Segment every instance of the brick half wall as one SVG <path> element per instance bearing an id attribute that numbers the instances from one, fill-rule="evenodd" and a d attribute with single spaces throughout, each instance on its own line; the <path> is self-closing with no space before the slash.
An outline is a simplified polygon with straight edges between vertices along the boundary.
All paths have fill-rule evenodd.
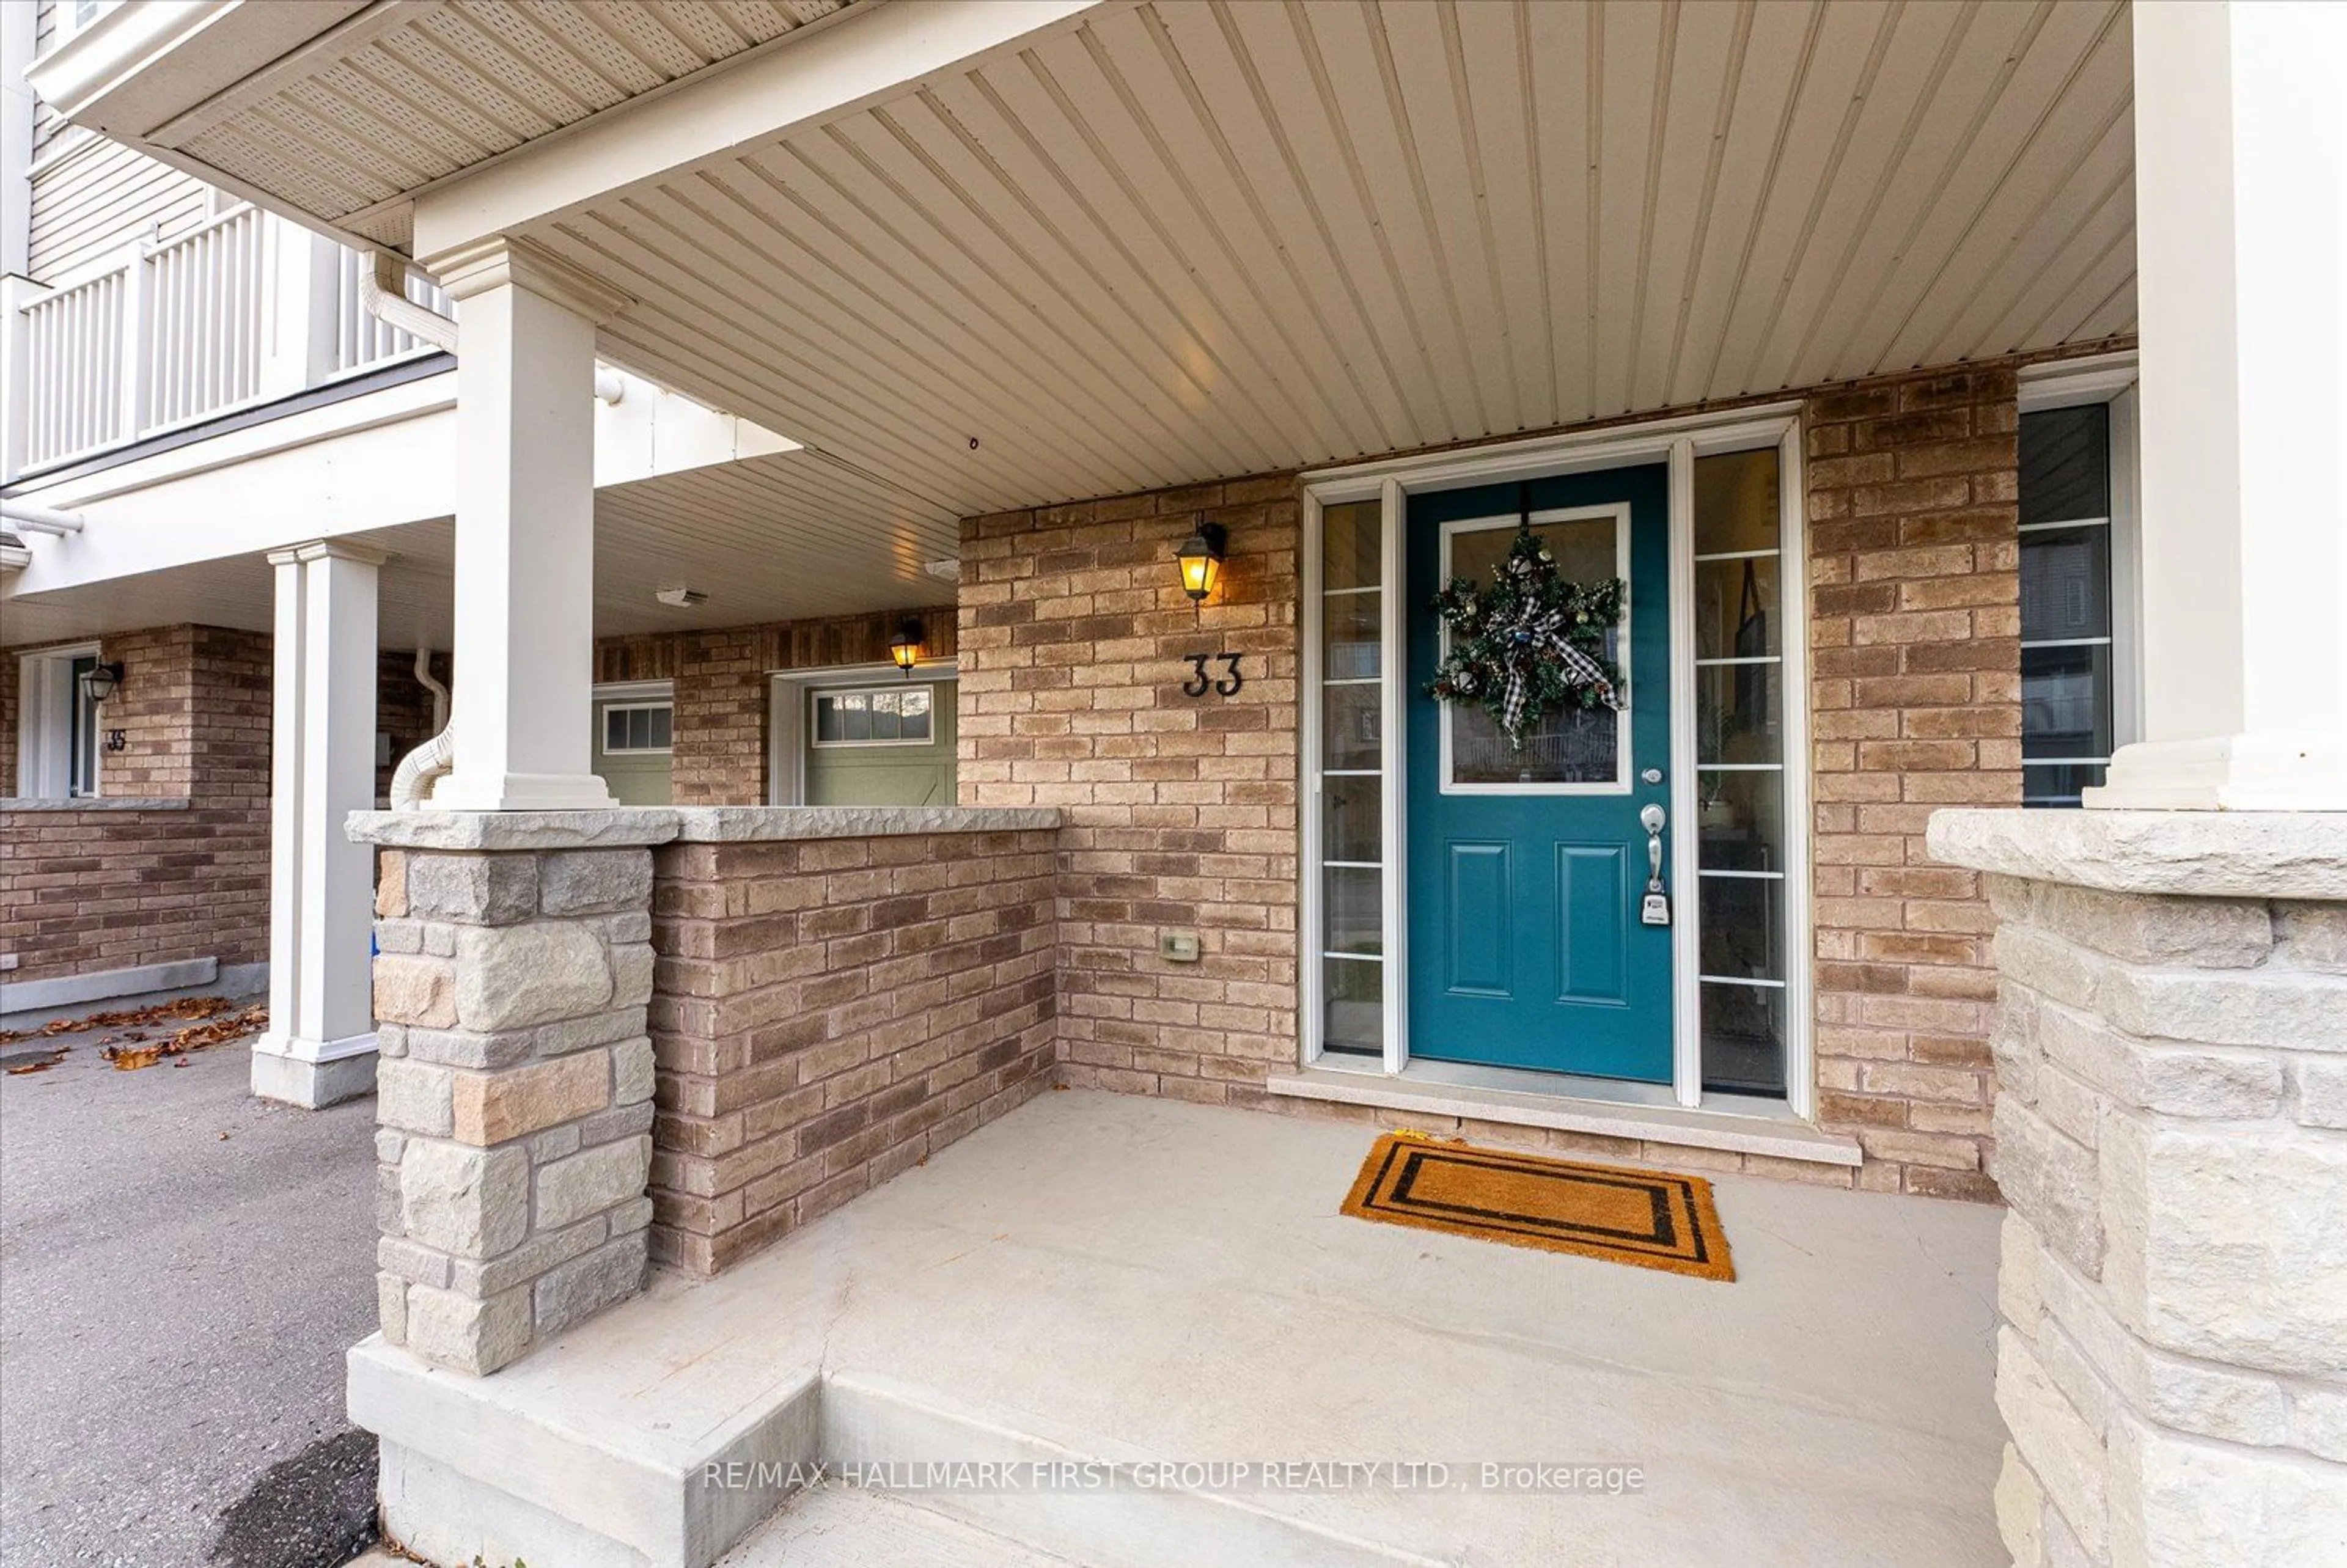
<path id="1" fill-rule="evenodd" d="M 1047 831 L 929 833 L 864 838 L 667 845 L 655 852 L 654 928 L 656 975 L 650 1022 L 657 1065 L 652 1253 L 656 1261 L 701 1276 L 714 1273 L 915 1163 L 1030 1097 L 1049 1082 L 1057 1048 L 1055 833 Z"/>

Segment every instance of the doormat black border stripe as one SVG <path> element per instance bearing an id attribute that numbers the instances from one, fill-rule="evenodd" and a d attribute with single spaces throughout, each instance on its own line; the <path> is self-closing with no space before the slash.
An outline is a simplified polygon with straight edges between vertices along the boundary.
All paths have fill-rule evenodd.
<path id="1" fill-rule="evenodd" d="M 1735 1279 L 1733 1263 L 1708 1180 L 1674 1173 L 1584 1163 L 1472 1145 L 1405 1132 L 1385 1134 L 1373 1145 L 1341 1210 L 1355 1217 L 1579 1255 L 1725 1282 Z M 1645 1234 L 1542 1214 L 1528 1214 L 1411 1196 L 1410 1189 L 1420 1173 L 1434 1164 L 1468 1166 L 1558 1182 L 1645 1193 L 1650 1200 L 1655 1224 Z"/>

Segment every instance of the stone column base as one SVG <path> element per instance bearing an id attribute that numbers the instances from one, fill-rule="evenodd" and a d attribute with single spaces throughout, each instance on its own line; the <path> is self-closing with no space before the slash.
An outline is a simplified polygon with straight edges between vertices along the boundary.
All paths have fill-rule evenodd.
<path id="1" fill-rule="evenodd" d="M 271 1031 L 253 1042 L 250 1085 L 255 1097 L 307 1109 L 318 1109 L 372 1094 L 375 1089 L 377 1053 L 375 1035 L 370 1033 L 333 1041 L 305 1040 Z"/>
<path id="2" fill-rule="evenodd" d="M 1940 812 L 1929 829 L 1934 856 L 1985 872 L 1999 921 L 1993 1173 L 2010 1204 L 2000 1269 L 1997 1400 L 2012 1436 L 1994 1498 L 2004 1538 L 2021 1568 L 2313 1568 L 2347 1563 L 2347 815 L 2087 811 Z"/>
<path id="3" fill-rule="evenodd" d="M 463 814 L 429 812 L 354 816 L 354 835 L 385 845 L 378 887 L 374 997 L 378 1047 L 379 1313 L 385 1339 L 437 1366 L 477 1376 L 496 1372 L 555 1334 L 640 1290 L 647 1266 L 654 1054 L 645 1029 L 652 983 L 651 844 L 674 831 L 671 813 Z"/>

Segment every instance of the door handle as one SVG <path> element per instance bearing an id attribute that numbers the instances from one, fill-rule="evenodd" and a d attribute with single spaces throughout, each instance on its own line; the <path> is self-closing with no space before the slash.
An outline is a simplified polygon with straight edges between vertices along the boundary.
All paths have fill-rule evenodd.
<path id="1" fill-rule="evenodd" d="M 1660 804 L 1650 803 L 1642 808 L 1638 820 L 1646 833 L 1650 872 L 1641 906 L 1641 923 L 1651 926 L 1668 926 L 1670 922 L 1669 902 L 1663 873 L 1663 851 L 1662 834 L 1666 822 L 1666 814 Z"/>

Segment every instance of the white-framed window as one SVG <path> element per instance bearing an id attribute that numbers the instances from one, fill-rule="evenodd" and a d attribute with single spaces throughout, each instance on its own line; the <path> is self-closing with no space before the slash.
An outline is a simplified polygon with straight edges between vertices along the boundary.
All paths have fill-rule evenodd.
<path id="1" fill-rule="evenodd" d="M 602 752 L 611 755 L 641 754 L 667 754 L 672 751 L 673 705 L 670 701 L 605 704 L 602 710 Z"/>
<path id="2" fill-rule="evenodd" d="M 2118 373 L 2116 395 L 2110 371 L 2024 388 L 2019 426 L 2019 504 L 2024 804 L 2034 807 L 2078 806 L 2082 790 L 2103 784 L 2113 752 L 2136 738 L 2137 671 L 2134 484 L 2134 395 L 2131 366 Z"/>
<path id="3" fill-rule="evenodd" d="M 934 739 L 934 688 L 925 683 L 891 686 L 818 689 L 812 693 L 811 726 L 812 744 L 818 748 L 908 745 L 928 745 Z"/>
<path id="4" fill-rule="evenodd" d="M 20 658 L 19 762 L 15 793 L 28 799 L 93 798 L 100 794 L 101 731 L 99 708 L 83 677 L 100 662 L 101 648 L 94 644 L 39 651 Z"/>

